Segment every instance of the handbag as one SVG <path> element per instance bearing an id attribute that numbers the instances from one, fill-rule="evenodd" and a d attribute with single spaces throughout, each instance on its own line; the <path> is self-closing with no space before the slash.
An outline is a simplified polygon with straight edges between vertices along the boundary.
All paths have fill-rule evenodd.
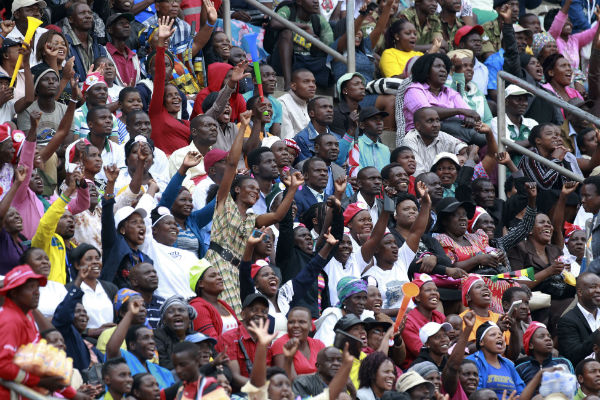
<path id="1" fill-rule="evenodd" d="M 365 89 L 366 93 L 368 94 L 387 95 L 385 94 L 396 95 L 399 85 L 405 80 L 397 78 L 382 78 L 372 81 L 368 82 Z"/>

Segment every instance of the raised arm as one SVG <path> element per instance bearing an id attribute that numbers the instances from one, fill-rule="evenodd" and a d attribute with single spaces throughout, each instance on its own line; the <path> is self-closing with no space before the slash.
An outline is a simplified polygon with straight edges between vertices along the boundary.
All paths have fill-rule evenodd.
<path id="1" fill-rule="evenodd" d="M 172 26 L 175 20 L 171 19 L 169 22 L 169 17 L 164 17 L 159 20 L 158 33 L 158 45 L 156 49 L 155 64 L 154 87 L 149 108 L 150 115 L 160 113 L 163 107 L 163 102 L 166 77 L 165 52 L 167 45 L 168 38 L 172 36 L 175 30 Z"/>
<path id="2" fill-rule="evenodd" d="M 20 165 L 15 171 L 15 175 L 14 180 L 10 188 L 0 202 L 0 221 L 3 221 L 6 214 L 11 205 L 12 202 L 20 188 L 27 179 L 27 177 L 31 175 L 27 167 Z"/>
<path id="3" fill-rule="evenodd" d="M 140 311 L 142 305 L 142 300 L 139 298 L 134 298 L 128 302 L 128 308 L 127 312 L 121 321 L 120 321 L 112 335 L 108 341 L 106 347 L 106 359 L 116 358 L 121 356 L 120 349 L 122 344 L 125 340 L 126 335 L 131 325 L 134 316 Z"/>
<path id="4" fill-rule="evenodd" d="M 30 60 L 31 46 L 23 42 L 18 51 L 19 55 L 23 55 L 23 63 L 25 87 L 25 96 L 15 102 L 14 109 L 17 114 L 22 112 L 30 105 L 34 102 L 35 98 L 33 77 L 31 72 L 29 60 Z"/>
<path id="5" fill-rule="evenodd" d="M 59 125 L 55 134 L 48 144 L 41 149 L 40 154 L 42 161 L 46 162 L 59 148 L 63 143 L 69 134 L 73 121 L 75 111 L 77 107 L 77 98 L 79 92 L 77 79 L 73 79 L 71 82 L 72 86 L 78 89 L 73 89 L 73 91 L 77 90 L 75 96 L 71 93 L 71 99 L 69 100 L 65 115 L 63 117 Z"/>
<path id="6" fill-rule="evenodd" d="M 480 133 L 484 133 L 486 137 L 487 147 L 486 153 L 481 161 L 481 163 L 485 171 L 490 175 L 496 170 L 497 164 L 496 154 L 498 151 L 498 145 L 492 130 L 490 126 L 481 122 L 474 128 Z"/>
<path id="7" fill-rule="evenodd" d="M 536 209 L 537 185 L 533 182 L 529 182 L 525 184 L 528 197 L 528 205 L 525 213 L 521 221 L 515 226 L 509 229 L 505 235 L 497 239 L 500 245 L 497 247 L 502 247 L 507 251 L 526 238 L 533 227 L 535 221 L 535 217 L 537 213 Z"/>
<path id="8" fill-rule="evenodd" d="M 231 188 L 231 186 L 236 175 L 238 162 L 240 158 L 244 141 L 244 132 L 249 124 L 252 113 L 252 111 L 248 110 L 240 114 L 240 126 L 236 138 L 235 138 L 227 157 L 225 170 L 223 176 L 216 198 L 217 202 L 217 211 L 222 208 Z"/>
<path id="9" fill-rule="evenodd" d="M 244 72 L 248 62 L 246 61 L 242 61 L 232 69 L 232 72 L 230 77 L 226 84 L 222 87 L 213 105 L 207 110 L 205 114 L 216 119 L 222 114 L 226 107 L 232 94 L 234 93 L 240 80 L 250 75 L 250 74 Z"/>
<path id="10" fill-rule="evenodd" d="M 555 17 L 548 31 L 548 32 L 555 40 L 560 36 L 565 23 L 566 23 L 568 16 L 569 9 L 572 3 L 572 0 L 565 0 L 561 8 Z"/>
<path id="11" fill-rule="evenodd" d="M 291 176 L 291 182 L 288 187 L 287 192 L 281 203 L 275 212 L 271 212 L 257 216 L 255 224 L 257 227 L 269 226 L 282 220 L 291 206 L 297 189 L 304 183 L 303 175 L 299 171 L 295 171 Z"/>
<path id="12" fill-rule="evenodd" d="M 253 366 L 250 378 L 250 383 L 257 388 L 261 388 L 267 384 L 266 374 L 267 366 L 267 354 L 268 348 L 273 340 L 277 337 L 277 333 L 269 334 L 268 330 L 269 324 L 268 320 L 264 319 L 256 321 L 251 321 L 247 329 L 257 337 L 258 341 L 256 347 Z"/>
<path id="13" fill-rule="evenodd" d="M 373 229 L 370 236 L 361 247 L 361 253 L 364 261 L 368 263 L 372 259 L 384 236 L 385 232 L 389 219 L 389 212 L 383 210 L 379 216 L 378 220 Z"/>
<path id="14" fill-rule="evenodd" d="M 101 231 L 101 241 L 103 249 L 103 262 L 105 259 L 105 255 L 110 252 L 117 242 L 117 230 L 114 221 L 114 206 L 115 202 L 114 195 L 114 184 L 119 174 L 119 170 L 115 164 L 103 167 L 108 180 L 105 189 L 105 193 L 102 200 L 102 213 L 101 220 L 102 224 Z M 107 265 L 105 264 L 102 269 L 101 275 L 101 279 L 111 282 L 113 281 L 118 268 L 118 265 Z"/>
<path id="15" fill-rule="evenodd" d="M 424 182 L 418 182 L 416 189 L 420 197 L 421 208 L 416 219 L 413 223 L 409 234 L 406 240 L 406 244 L 410 247 L 412 251 L 416 253 L 420 241 L 422 236 L 426 230 L 430 215 L 431 201 L 427 188 Z"/>
<path id="16" fill-rule="evenodd" d="M 194 56 L 208 43 L 218 17 L 217 12 L 212 1 L 210 0 L 203 0 L 202 4 L 202 8 L 206 15 L 206 19 L 205 23 L 201 26 L 200 30 L 195 35 L 192 46 L 192 56 Z"/>
<path id="17" fill-rule="evenodd" d="M 471 334 L 476 318 L 473 311 L 470 311 L 463 316 L 464 327 L 452 352 L 448 358 L 442 373 L 442 381 L 444 389 L 451 397 L 454 397 L 459 385 L 458 371 L 465 357 L 465 350 L 468 343 L 468 339 Z"/>
<path id="18" fill-rule="evenodd" d="M 560 194 L 558 200 L 553 208 L 551 219 L 552 225 L 554 226 L 554 230 L 552 239 L 552 243 L 560 247 L 564 246 L 564 241 L 563 230 L 565 218 L 564 213 L 566 206 L 566 201 L 568 196 L 575 191 L 579 184 L 578 182 L 570 181 L 564 183 Z"/>

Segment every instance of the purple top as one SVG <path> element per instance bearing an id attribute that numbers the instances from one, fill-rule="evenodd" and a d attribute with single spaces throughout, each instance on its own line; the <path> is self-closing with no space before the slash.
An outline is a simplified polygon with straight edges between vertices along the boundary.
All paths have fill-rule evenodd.
<path id="1" fill-rule="evenodd" d="M 24 251 L 30 246 L 25 244 L 22 249 L 20 246 L 16 245 L 6 230 L 3 227 L 0 231 L 0 254 L 2 255 L 0 258 L 0 274 L 4 275 L 8 272 L 13 268 L 18 265 L 19 260 Z"/>
<path id="2" fill-rule="evenodd" d="M 548 32 L 556 41 L 559 54 L 561 54 L 567 58 L 573 69 L 579 69 L 580 57 L 579 53 L 580 49 L 592 41 L 597 29 L 594 27 L 578 33 L 569 35 L 568 40 L 565 42 L 560 36 L 568 15 L 559 10 Z"/>
<path id="3" fill-rule="evenodd" d="M 445 86 L 443 87 L 438 95 L 434 95 L 429 89 L 430 86 L 426 83 L 421 83 L 413 82 L 409 87 L 405 94 L 403 111 L 405 116 L 406 126 L 405 130 L 408 131 L 414 128 L 414 123 L 413 116 L 416 111 L 421 108 L 430 106 L 446 108 L 456 108 L 469 109 L 469 107 L 458 92 Z M 462 116 L 457 117 L 462 118 Z"/>

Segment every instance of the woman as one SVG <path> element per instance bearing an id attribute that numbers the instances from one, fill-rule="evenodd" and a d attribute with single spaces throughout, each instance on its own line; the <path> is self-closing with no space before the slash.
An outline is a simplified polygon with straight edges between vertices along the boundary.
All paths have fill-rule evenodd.
<path id="1" fill-rule="evenodd" d="M 177 149 L 187 146 L 189 144 L 190 130 L 190 122 L 187 120 L 182 120 L 178 119 L 178 115 L 181 110 L 182 103 L 179 91 L 175 85 L 171 84 L 166 84 L 166 76 L 165 53 L 168 38 L 174 33 L 175 29 L 171 27 L 174 20 L 167 24 L 165 16 L 158 28 L 158 37 L 159 43 L 156 51 L 155 64 L 154 89 L 149 107 L 149 113 L 151 120 L 153 133 L 152 137 L 156 145 L 168 155 Z"/>
<path id="2" fill-rule="evenodd" d="M 182 296 L 176 295 L 167 299 L 160 307 L 160 320 L 158 326 L 154 332 L 154 338 L 159 358 L 159 365 L 170 370 L 175 369 L 171 357 L 174 344 L 184 341 L 187 335 L 193 333 L 192 324 L 197 315 L 196 311 L 193 306 L 188 305 L 185 299 Z"/>
<path id="3" fill-rule="evenodd" d="M 541 65 L 543 64 L 546 58 L 554 54 L 558 54 L 558 48 L 555 40 L 550 34 L 546 32 L 541 32 L 543 33 L 534 34 L 532 46 L 533 56 L 537 58 Z"/>
<path id="4" fill-rule="evenodd" d="M 409 21 L 403 18 L 396 21 L 389 27 L 385 33 L 385 49 L 381 55 L 380 66 L 382 74 L 386 77 L 403 77 L 407 75 L 405 69 L 407 62 L 414 57 L 419 57 L 424 54 L 419 51 L 415 51 L 415 46 L 417 38 L 417 32 L 415 26 Z M 434 53 L 438 50 L 430 52 Z"/>
<path id="5" fill-rule="evenodd" d="M 120 85 L 117 75 L 117 70 L 114 63 L 110 58 L 103 56 L 94 59 L 93 65 L 101 66 L 103 68 L 102 73 L 105 79 L 106 83 L 108 87 L 108 96 L 107 103 L 110 104 L 114 103 L 118 103 L 120 91 L 125 87 Z M 120 136 L 118 144 L 124 143 Z"/>
<path id="6" fill-rule="evenodd" d="M 431 361 L 423 361 L 417 362 L 417 359 L 413 364 L 406 372 L 415 371 L 420 375 L 426 380 L 432 383 L 437 391 L 440 392 L 441 386 L 441 374 L 438 365 Z"/>
<path id="7" fill-rule="evenodd" d="M 128 278 L 130 269 L 135 265 L 144 262 L 152 262 L 151 258 L 139 248 L 145 242 L 146 227 L 144 221 L 147 213 L 144 209 L 128 207 L 122 208 L 115 213 L 114 208 L 115 203 L 114 192 L 114 187 L 120 171 L 115 164 L 104 168 L 107 179 L 106 190 L 102 202 L 102 228 L 101 233 L 103 250 L 102 263 L 106 267 L 102 269 L 101 278 L 114 283 L 121 288 L 130 286 Z"/>
<path id="8" fill-rule="evenodd" d="M 240 323 L 232 307 L 224 301 L 219 298 L 224 289 L 223 279 L 217 269 L 211 266 L 206 259 L 202 259 L 190 269 L 190 288 L 196 293 L 196 297 L 190 300 L 189 304 L 197 311 L 197 316 L 193 321 L 193 326 L 194 330 L 214 338 L 218 338 L 224 333 L 238 327 Z"/>
<path id="9" fill-rule="evenodd" d="M 218 63 L 208 64 L 207 71 L 208 86 L 200 91 L 196 97 L 193 110 L 191 117 L 192 119 L 196 116 L 202 113 L 202 103 L 211 92 L 219 92 L 229 79 L 231 72 L 234 67 L 230 64 L 216 62 Z M 246 102 L 243 97 L 239 92 L 239 87 L 236 86 L 235 92 L 229 97 L 229 104 L 231 108 L 230 119 L 231 122 L 235 122 L 239 120 L 239 117 L 242 112 L 246 111 Z"/>
<path id="10" fill-rule="evenodd" d="M 530 133 L 528 139 L 529 143 L 533 147 L 532 151 L 553 162 L 569 170 L 578 175 L 583 175 L 577 161 L 576 157 L 564 147 L 561 137 L 560 127 L 550 123 L 543 123 L 533 128 Z M 518 169 L 523 171 L 524 175 L 531 181 L 536 182 L 539 191 L 541 195 L 537 199 L 537 205 L 540 212 L 547 214 L 557 201 L 559 194 L 568 178 L 525 155 L 521 159 L 518 165 Z M 579 202 L 579 197 L 576 193 L 568 195 L 567 204 L 570 207 L 575 207 Z M 570 220 L 568 215 L 567 220 Z"/>
<path id="11" fill-rule="evenodd" d="M 290 310 L 287 316 L 287 333 L 275 341 L 271 347 L 273 355 L 273 365 L 284 369 L 289 377 L 293 380 L 300 375 L 311 374 L 317 371 L 315 365 L 317 361 L 317 354 L 326 346 L 319 340 L 308 337 L 311 330 L 311 314 L 309 310 L 303 307 L 295 307 Z M 290 366 L 286 361 L 293 356 L 293 362 Z"/>
<path id="12" fill-rule="evenodd" d="M 209 66 L 215 63 L 227 63 L 228 59 L 229 59 L 232 46 L 227 35 L 222 31 L 214 31 L 211 35 L 209 41 L 202 50 L 205 57 L 205 65 Z"/>
<path id="13" fill-rule="evenodd" d="M 133 382 L 132 386 L 131 393 L 136 400 L 160 400 L 161 396 L 160 393 L 160 389 L 156 380 L 152 374 L 145 372 L 147 373 L 139 373 L 133 376 Z"/>
<path id="14" fill-rule="evenodd" d="M 177 226 L 178 232 L 176 240 L 172 246 L 190 251 L 195 255 L 202 258 L 206 253 L 207 249 L 205 249 L 203 228 L 210 223 L 213 216 L 215 201 L 209 202 L 206 206 L 199 210 L 193 211 L 193 199 L 189 190 L 182 184 L 186 176 L 188 169 L 197 166 L 202 160 L 202 154 L 195 152 L 189 152 L 185 157 L 177 173 L 174 174 L 165 190 L 158 206 L 165 207 L 170 210 Z"/>
<path id="15" fill-rule="evenodd" d="M 117 287 L 112 283 L 99 279 L 103 268 L 101 254 L 99 250 L 90 244 L 82 243 L 71 252 L 70 259 L 78 277 L 82 277 L 80 287 L 84 294 L 82 298 L 82 304 L 90 317 L 86 328 L 91 329 L 98 328 L 105 324 L 113 322 L 114 318 L 113 299 L 117 292 Z M 74 283 L 67 284 L 67 289 L 70 290 Z"/>
<path id="16" fill-rule="evenodd" d="M 357 399 L 362 400 L 380 400 L 384 392 L 393 390 L 397 375 L 393 361 L 386 355 L 380 352 L 374 352 L 367 356 L 360 364 L 359 375 L 360 387 L 356 394 Z"/>
<path id="17" fill-rule="evenodd" d="M 457 156 L 451 153 L 446 152 L 442 152 L 437 154 L 431 167 L 430 172 L 434 172 L 440 179 L 440 181 L 444 189 L 443 197 L 454 197 L 457 185 L 458 172 L 461 167 Z"/>
<path id="18" fill-rule="evenodd" d="M 501 356 L 507 347 L 501 330 L 496 324 L 488 321 L 477 328 L 476 335 L 476 343 L 477 352 L 466 358 L 475 361 L 479 374 L 479 381 L 477 389 L 492 389 L 498 396 L 502 396 L 504 391 L 509 392 L 515 391 L 519 396 L 525 387 L 525 385 L 515 368 L 513 362 Z M 498 377 L 495 379 L 487 379 L 492 374 Z"/>
<path id="19" fill-rule="evenodd" d="M 69 45 L 67 40 L 63 33 L 53 30 L 49 30 L 41 35 L 36 46 L 36 58 L 38 62 L 44 62 L 60 75 L 60 83 L 56 99 L 64 103 L 68 102 L 71 90 L 70 81 L 74 76 L 73 63 L 74 65 L 74 57 L 69 58 Z"/>
<path id="20" fill-rule="evenodd" d="M 245 243 L 255 228 L 272 225 L 283 219 L 291 205 L 297 188 L 304 183 L 302 175 L 296 170 L 293 175 L 284 178 L 289 184 L 286 195 L 276 211 L 264 214 L 258 216 L 249 211 L 259 198 L 260 189 L 258 183 L 255 179 L 244 175 L 236 176 L 238 161 L 242 151 L 244 133 L 250 121 L 251 111 L 247 111 L 241 114 L 241 126 L 227 157 L 225 170 L 216 197 L 216 204 L 211 232 L 211 245 L 205 257 L 208 262 L 217 268 L 223 277 L 225 288 L 222 299 L 226 301 L 237 312 L 241 312 L 241 303 L 239 291 L 236 284 L 239 280 L 239 271 L 237 267 L 242 256 Z"/>
<path id="21" fill-rule="evenodd" d="M 143 104 L 140 92 L 136 87 L 124 87 L 118 94 L 118 106 L 119 111 L 117 114 L 117 123 L 119 134 L 119 144 L 127 143 L 130 139 L 129 133 L 126 126 L 127 122 L 127 117 L 132 111 L 143 110 Z"/>
<path id="22" fill-rule="evenodd" d="M 473 128 L 481 119 L 480 115 L 469 107 L 458 92 L 444 85 L 452 66 L 450 59 L 445 54 L 434 53 L 420 57 L 415 63 L 412 69 L 412 82 L 404 94 L 402 104 L 402 113 L 405 117 L 405 127 L 402 120 L 397 129 L 404 129 L 400 132 L 407 132 L 414 128 L 414 112 L 423 107 L 434 107 L 442 121 L 442 130 L 447 131 L 452 128 L 449 124 L 451 118 L 458 117 L 461 121 L 453 121 L 461 124 L 466 128 Z M 481 145 L 485 144 L 484 138 L 475 136 L 474 131 L 468 131 L 469 141 Z"/>
<path id="23" fill-rule="evenodd" d="M 63 300 L 67 293 L 65 286 L 58 282 L 54 281 L 48 281 L 46 285 L 40 288 L 40 299 L 38 309 L 46 318 L 52 318 L 57 307 Z M 34 247 L 29 247 L 22 255 L 19 265 L 25 264 L 29 265 L 34 272 L 47 278 L 50 272 L 50 260 L 44 250 Z"/>
<path id="24" fill-rule="evenodd" d="M 366 80 L 359 72 L 354 73 L 348 73 L 339 78 L 336 84 L 336 92 L 339 96 L 339 103 L 334 106 L 334 113 L 333 122 L 329 125 L 330 129 L 338 135 L 342 137 L 347 134 L 351 137 L 355 137 L 358 126 L 358 114 L 362 107 L 360 104 L 366 96 L 365 90 Z"/>
<path id="25" fill-rule="evenodd" d="M 320 318 L 315 321 L 316 331 L 314 338 L 320 340 L 327 345 L 332 345 L 335 334 L 334 327 L 338 320 L 347 314 L 354 314 L 362 320 L 375 316 L 373 312 L 365 309 L 367 301 L 367 285 L 363 279 L 347 276 L 340 279 L 337 284 L 337 292 L 339 301 L 336 307 L 330 307 L 324 310 Z"/>
<path id="26" fill-rule="evenodd" d="M 15 172 L 15 179 L 9 189 L 0 202 L 0 252 L 3 256 L 0 259 L 0 274 L 4 275 L 17 265 L 22 264 L 18 261 L 30 245 L 28 239 L 21 233 L 23 230 L 23 220 L 17 210 L 10 205 L 19 188 L 25 181 L 29 172 L 25 167 L 18 167 Z"/>
<path id="27" fill-rule="evenodd" d="M 541 85 L 541 87 L 553 93 L 558 97 L 563 99 L 564 101 L 568 101 L 573 98 L 583 99 L 582 95 L 575 89 L 570 87 L 573 76 L 573 70 L 568 60 L 564 55 L 557 53 L 549 56 L 544 60 L 542 64 L 544 72 L 545 84 Z"/>

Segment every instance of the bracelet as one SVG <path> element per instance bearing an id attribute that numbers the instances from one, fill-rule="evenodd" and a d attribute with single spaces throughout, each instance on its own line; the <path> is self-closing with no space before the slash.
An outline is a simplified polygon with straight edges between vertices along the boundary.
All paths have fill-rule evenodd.
<path id="1" fill-rule="evenodd" d="M 6 38 L 1 34 L 0 33 L 0 38 L 3 38 L 1 39 L 6 40 Z"/>
<path id="2" fill-rule="evenodd" d="M 206 25 L 210 27 L 213 27 L 214 28 L 216 23 L 211 25 L 208 21 L 206 21 Z"/>
<path id="3" fill-rule="evenodd" d="M 75 103 L 76 105 L 79 101 L 76 99 L 70 98 L 69 101 Z"/>

